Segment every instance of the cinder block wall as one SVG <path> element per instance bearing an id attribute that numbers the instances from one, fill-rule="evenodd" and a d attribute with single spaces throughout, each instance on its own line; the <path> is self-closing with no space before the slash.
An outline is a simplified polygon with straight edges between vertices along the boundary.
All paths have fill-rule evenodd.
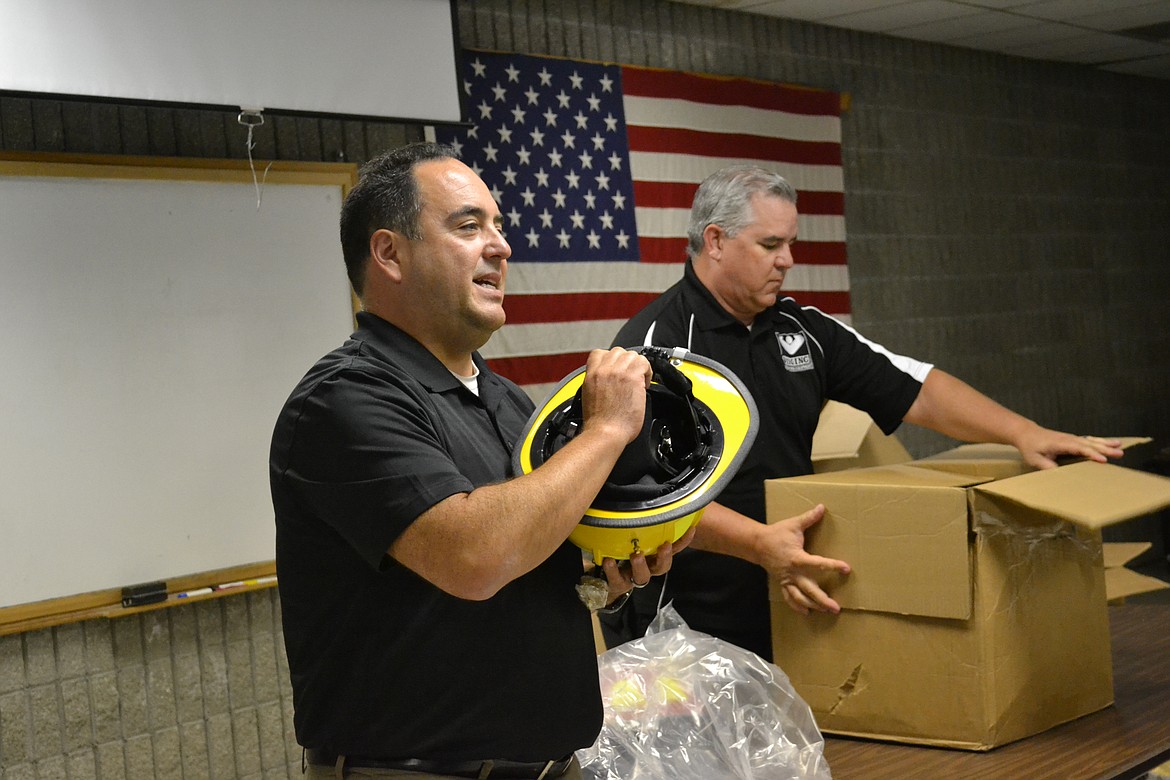
<path id="1" fill-rule="evenodd" d="M 299 767 L 299 751 L 292 736 L 292 706 L 275 590 L 264 590 L 111 620 L 94 620 L 0 638 L 0 778 L 7 780 L 111 778 L 287 778 Z"/>
<path id="2" fill-rule="evenodd" d="M 848 246 L 856 327 L 887 347 L 934 362 L 1025 414 L 1065 430 L 1153 435 L 1161 447 L 1170 443 L 1170 135 L 1170 83 L 1006 57 L 658 0 L 460 0 L 458 7 L 463 45 L 785 81 L 849 93 L 851 105 L 843 118 Z M 0 778 L 273 778 L 299 775 L 300 753 L 291 734 L 291 707 L 275 591 L 262 591 L 110 621 L 93 621 L 0 638 Z M 245 134 L 233 113 L 0 97 L 0 150 L 245 158 Z M 373 122 L 271 117 L 255 133 L 255 158 L 360 162 L 383 149 L 421 138 L 421 128 Z M 917 455 L 949 445 L 928 431 L 903 431 L 902 438 Z"/>

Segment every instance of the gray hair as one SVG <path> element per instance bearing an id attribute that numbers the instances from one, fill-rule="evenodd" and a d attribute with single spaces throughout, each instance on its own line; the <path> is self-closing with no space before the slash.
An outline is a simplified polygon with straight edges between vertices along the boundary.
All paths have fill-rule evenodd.
<path id="1" fill-rule="evenodd" d="M 707 225 L 716 224 L 733 237 L 752 222 L 751 200 L 754 195 L 761 194 L 778 197 L 795 205 L 797 200 L 797 191 L 787 180 L 778 174 L 755 165 L 735 165 L 721 169 L 710 175 L 701 183 L 695 194 L 687 230 L 688 241 L 687 256 L 693 260 L 703 249 L 703 234 Z"/>

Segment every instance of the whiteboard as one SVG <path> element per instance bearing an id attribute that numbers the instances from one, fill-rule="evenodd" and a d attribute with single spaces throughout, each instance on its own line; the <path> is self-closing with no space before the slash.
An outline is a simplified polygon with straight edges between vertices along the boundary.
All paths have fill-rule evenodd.
<path id="1" fill-rule="evenodd" d="M 461 110 L 452 0 L 100 0 L 0 0 L 0 90 L 178 103 L 445 122 L 460 122 Z"/>
<path id="2" fill-rule="evenodd" d="M 310 183 L 311 164 L 272 169 L 262 190 L 259 209 L 251 175 L 238 166 L 174 169 L 117 165 L 13 166 L 0 160 L 0 585 L 0 607 L 273 559 L 274 527 L 267 475 L 268 446 L 278 410 L 305 370 L 352 332 L 352 305 L 338 238 L 339 209 L 353 166 L 319 165 L 329 173 Z"/>

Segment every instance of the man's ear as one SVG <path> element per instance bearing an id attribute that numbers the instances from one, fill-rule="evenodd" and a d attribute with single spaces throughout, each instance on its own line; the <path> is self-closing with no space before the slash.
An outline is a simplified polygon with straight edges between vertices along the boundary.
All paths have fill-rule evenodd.
<path id="1" fill-rule="evenodd" d="M 703 234 L 703 252 L 714 259 L 718 260 L 721 256 L 724 242 L 727 238 L 727 234 L 721 226 L 712 223 L 707 225 L 704 229 Z"/>
<path id="2" fill-rule="evenodd" d="M 395 282 L 401 281 L 403 276 L 403 251 L 407 244 L 407 239 L 401 234 L 384 228 L 374 231 L 369 240 L 371 264 L 368 272 L 381 274 Z"/>

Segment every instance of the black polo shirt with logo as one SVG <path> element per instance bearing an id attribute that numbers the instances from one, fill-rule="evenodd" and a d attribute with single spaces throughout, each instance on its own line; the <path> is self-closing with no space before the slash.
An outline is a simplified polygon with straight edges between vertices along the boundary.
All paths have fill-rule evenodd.
<path id="1" fill-rule="evenodd" d="M 811 445 L 821 409 L 826 400 L 837 400 L 868 412 L 885 433 L 893 433 L 916 397 L 931 366 L 887 351 L 814 307 L 802 307 L 789 297 L 782 298 L 756 318 L 750 331 L 724 310 L 699 280 L 689 261 L 682 279 L 622 326 L 613 343 L 619 346 L 654 345 L 685 348 L 721 363 L 744 382 L 760 409 L 759 434 L 746 460 L 716 501 L 759 521 L 765 522 L 764 480 L 812 473 Z M 736 558 L 688 549 L 677 557 L 667 580 L 668 596 L 691 628 L 710 633 L 771 659 L 771 643 L 767 583 L 763 569 Z M 629 614 L 603 619 L 610 642 L 619 635 L 614 630 L 641 635 L 658 605 L 658 587 L 637 591 Z"/>
<path id="2" fill-rule="evenodd" d="M 300 744 L 345 754 L 387 758 L 547 761 L 591 744 L 600 729 L 602 713 L 590 617 L 574 590 L 582 572 L 580 550 L 566 542 L 547 560 L 485 601 L 460 600 L 432 585 L 385 554 L 393 541 L 422 513 L 448 496 L 511 478 L 511 453 L 534 406 L 516 385 L 490 372 L 477 353 L 479 397 L 466 388 L 418 342 L 384 320 L 361 312 L 357 330 L 344 345 L 322 358 L 302 379 L 279 414 L 271 446 L 270 477 L 276 521 L 276 557 L 286 646 L 294 698 L 295 731 Z"/>

